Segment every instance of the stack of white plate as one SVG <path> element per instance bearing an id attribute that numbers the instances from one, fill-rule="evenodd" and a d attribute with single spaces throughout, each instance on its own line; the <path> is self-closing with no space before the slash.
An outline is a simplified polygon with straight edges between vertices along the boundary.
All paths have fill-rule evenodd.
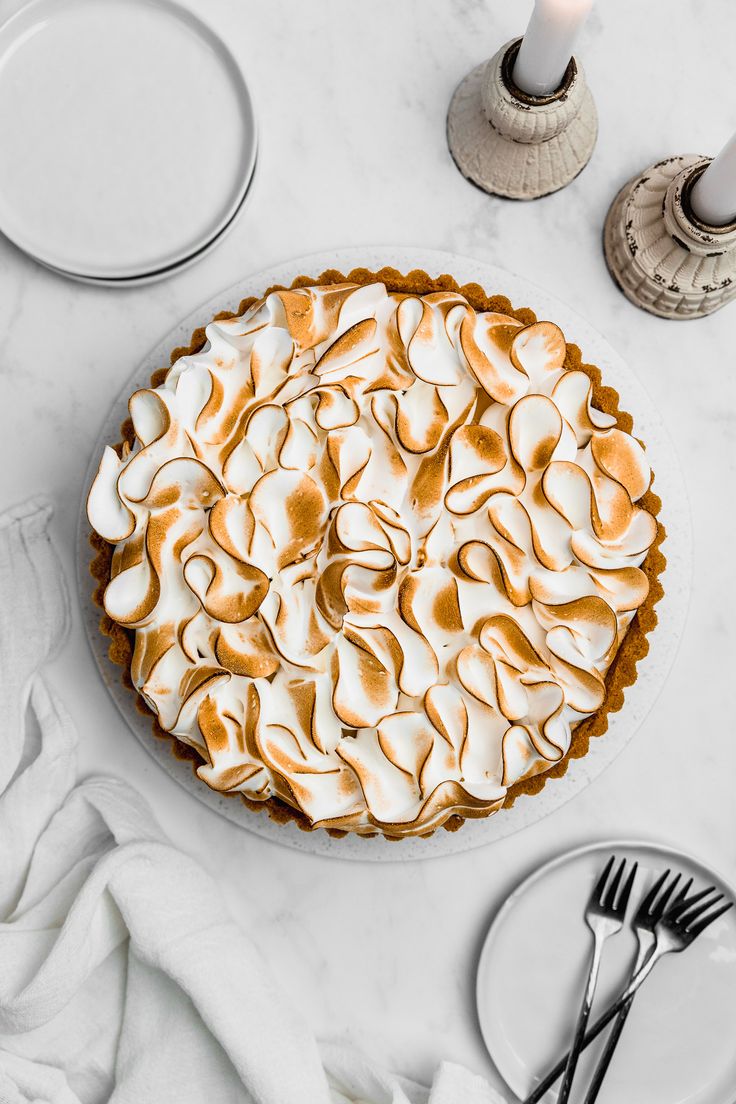
<path id="1" fill-rule="evenodd" d="M 244 75 L 226 43 L 194 14 L 171 0 L 27 0 L 17 4 L 0 28 L 0 231 L 43 265 L 73 279 L 110 286 L 130 286 L 164 278 L 192 264 L 222 240 L 242 210 L 255 168 L 257 141 L 253 107 Z"/>

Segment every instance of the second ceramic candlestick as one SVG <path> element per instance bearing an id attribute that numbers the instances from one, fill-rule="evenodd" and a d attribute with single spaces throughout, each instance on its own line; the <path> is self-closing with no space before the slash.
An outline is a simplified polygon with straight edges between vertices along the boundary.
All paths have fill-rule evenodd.
<path id="1" fill-rule="evenodd" d="M 669 157 L 649 167 L 622 188 L 609 210 L 604 229 L 604 251 L 611 275 L 629 300 L 646 311 L 664 318 L 682 320 L 702 317 L 718 310 L 736 297 L 736 222 L 723 226 L 710 226 L 701 222 L 694 213 L 690 200 L 691 190 L 709 163 L 709 159 L 693 155 Z"/>

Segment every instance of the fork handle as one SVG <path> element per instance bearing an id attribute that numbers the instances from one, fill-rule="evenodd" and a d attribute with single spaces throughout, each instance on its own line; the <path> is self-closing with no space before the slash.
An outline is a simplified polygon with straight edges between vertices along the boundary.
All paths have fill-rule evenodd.
<path id="1" fill-rule="evenodd" d="M 565 1066 L 562 1084 L 558 1098 L 558 1104 L 567 1104 L 571 1090 L 579 1056 L 584 1046 L 585 1036 L 598 978 L 602 954 L 604 939 L 596 934 L 594 938 L 594 946 L 584 995 L 578 1016 L 572 1043 Z"/>
<path id="2" fill-rule="evenodd" d="M 621 1009 L 614 1022 L 603 1052 L 596 1067 L 585 1098 L 584 1104 L 595 1104 L 603 1082 L 607 1072 L 634 999 L 634 995 L 631 995 Z"/>
<path id="3" fill-rule="evenodd" d="M 608 1008 L 585 1034 L 581 1049 L 585 1049 L 605 1028 L 631 998 L 646 978 L 663 953 L 655 948 L 640 970 L 634 974 L 621 996 L 615 1001 Z M 523 1104 L 539 1104 L 540 1101 L 565 1070 L 569 1057 L 569 1053 L 564 1055 L 526 1099 Z"/>
<path id="4" fill-rule="evenodd" d="M 615 1019 L 604 1049 L 590 1083 L 584 1104 L 595 1104 L 600 1090 L 634 999 L 635 993 L 631 993 Z M 638 951 L 627 982 L 625 993 L 633 980 L 637 979 L 643 967 L 651 956 L 654 946 L 646 944 L 639 932 L 639 939 Z"/>

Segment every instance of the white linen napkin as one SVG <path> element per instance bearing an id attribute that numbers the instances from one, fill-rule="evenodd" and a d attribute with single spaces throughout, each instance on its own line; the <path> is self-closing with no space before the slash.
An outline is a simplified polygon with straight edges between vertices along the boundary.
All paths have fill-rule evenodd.
<path id="1" fill-rule="evenodd" d="M 61 703 L 53 699 L 39 671 L 63 641 L 68 623 L 68 602 L 59 563 L 48 536 L 49 505 L 37 498 L 0 518 L 0 894 L 0 1104 L 200 1104 L 204 1100 L 234 1104 L 504 1104 L 485 1080 L 458 1066 L 442 1063 L 429 1090 L 381 1070 L 347 1047 L 318 1043 L 278 989 L 250 937 L 232 920 L 216 882 L 199 864 L 169 843 L 142 797 L 126 783 L 110 777 L 91 777 L 75 785 L 76 732 Z M 40 749 L 31 746 L 34 722 L 40 732 Z"/>

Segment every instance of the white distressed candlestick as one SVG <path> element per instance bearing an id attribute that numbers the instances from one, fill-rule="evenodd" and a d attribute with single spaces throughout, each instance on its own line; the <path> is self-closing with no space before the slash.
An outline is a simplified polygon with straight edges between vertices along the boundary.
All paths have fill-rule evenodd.
<path id="1" fill-rule="evenodd" d="M 598 129 L 596 108 L 582 69 L 575 57 L 569 59 L 561 83 L 547 96 L 532 96 L 517 86 L 513 75 L 521 40 L 508 42 L 493 58 L 472 70 L 456 89 L 449 108 L 447 120 L 447 138 L 452 157 L 464 176 L 488 193 L 515 199 L 534 199 L 558 190 L 572 181 L 586 165 L 594 148 Z"/>
<path id="2" fill-rule="evenodd" d="M 718 310 L 736 297 L 736 218 L 726 225 L 710 225 L 702 221 L 694 208 L 695 190 L 712 163 L 706 158 L 692 155 L 667 158 L 650 167 L 623 187 L 610 208 L 604 228 L 604 252 L 611 275 L 629 300 L 643 309 L 664 318 L 681 320 L 701 317 Z M 720 217 L 726 207 L 716 204 L 711 210 Z"/>
<path id="3" fill-rule="evenodd" d="M 719 227 L 736 221 L 736 133 L 714 159 L 693 185 L 690 197 L 693 212 L 699 220 L 708 225 Z"/>
<path id="4" fill-rule="evenodd" d="M 516 85 L 527 94 L 538 97 L 552 94 L 561 86 L 572 55 L 578 34 L 592 7 L 592 0 L 536 0 L 530 21 L 523 38 L 513 70 L 513 78 Z"/>

